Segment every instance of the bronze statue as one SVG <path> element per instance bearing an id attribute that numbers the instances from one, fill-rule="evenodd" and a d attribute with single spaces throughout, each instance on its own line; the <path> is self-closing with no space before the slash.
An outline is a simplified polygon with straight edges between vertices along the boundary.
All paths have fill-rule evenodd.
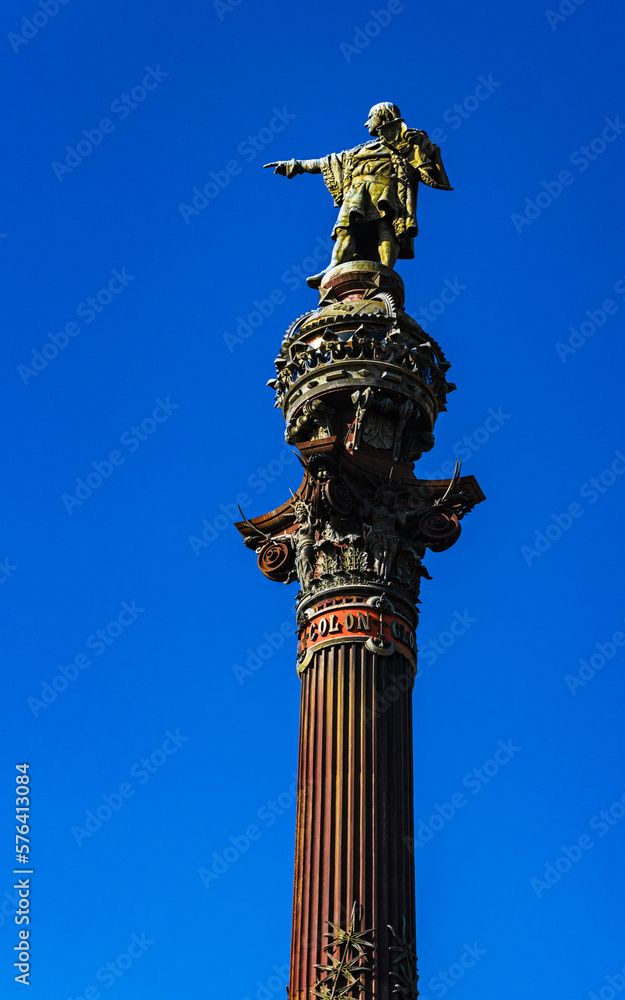
<path id="1" fill-rule="evenodd" d="M 365 531 L 364 536 L 366 545 L 374 559 L 373 572 L 386 581 L 392 574 L 401 539 L 398 530 L 399 517 L 395 511 L 395 493 L 392 488 L 384 486 L 378 490 L 372 503 L 366 504 L 363 513 L 366 520 L 364 526 Z"/>
<path id="2" fill-rule="evenodd" d="M 347 151 L 331 154 L 320 159 L 279 161 L 264 165 L 274 168 L 274 172 L 291 178 L 300 173 L 321 173 L 325 183 L 340 211 L 332 234 L 335 244 L 331 262 L 322 272 L 307 279 L 309 287 L 318 288 L 325 273 L 334 266 L 356 259 L 374 260 L 392 268 L 398 258 L 409 259 L 414 258 L 414 238 L 418 233 L 416 206 L 419 181 L 440 190 L 452 190 L 443 165 L 439 147 L 432 142 L 424 131 L 407 128 L 396 105 L 387 102 L 374 105 L 365 124 L 373 139 Z"/>
<path id="3" fill-rule="evenodd" d="M 314 519 L 308 505 L 303 502 L 297 502 L 294 507 L 294 512 L 300 523 L 299 528 L 290 536 L 295 551 L 295 571 L 305 593 L 312 588 L 314 574 L 316 553 L 315 548 L 315 534 Z"/>

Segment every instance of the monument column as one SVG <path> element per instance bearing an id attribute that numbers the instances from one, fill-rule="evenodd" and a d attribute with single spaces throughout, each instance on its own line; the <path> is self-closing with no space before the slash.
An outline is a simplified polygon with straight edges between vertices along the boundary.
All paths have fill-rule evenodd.
<path id="1" fill-rule="evenodd" d="M 446 380 L 450 365 L 438 343 L 405 311 L 403 279 L 390 267 L 372 258 L 371 230 L 355 223 L 347 238 L 342 230 L 331 266 L 308 282 L 319 291 L 319 304 L 290 324 L 276 360 L 276 377 L 269 382 L 286 421 L 286 441 L 298 449 L 305 474 L 297 491 L 275 511 L 236 523 L 246 545 L 257 552 L 259 568 L 271 581 L 300 583 L 295 606 L 299 631 L 297 659 L 301 695 L 294 891 L 289 1000 L 356 998 L 416 1000 L 417 982 L 413 829 L 412 690 L 417 667 L 416 631 L 421 578 L 431 579 L 423 561 L 427 551 L 439 552 L 450 547 L 460 536 L 461 521 L 484 497 L 473 476 L 461 477 L 459 463 L 451 480 L 417 479 L 413 464 L 434 446 L 434 425 L 454 385 Z M 382 139 L 371 145 L 381 173 L 358 163 L 362 148 L 320 161 L 302 161 L 308 172 L 322 172 L 339 203 L 348 193 L 352 207 L 377 199 L 380 175 L 387 186 L 424 169 L 432 186 L 449 187 L 436 146 L 404 126 L 394 105 L 377 105 L 367 121 Z M 381 219 L 379 256 L 412 255 L 392 233 L 411 231 Z M 299 161 L 284 161 L 276 170 L 295 177 Z"/>

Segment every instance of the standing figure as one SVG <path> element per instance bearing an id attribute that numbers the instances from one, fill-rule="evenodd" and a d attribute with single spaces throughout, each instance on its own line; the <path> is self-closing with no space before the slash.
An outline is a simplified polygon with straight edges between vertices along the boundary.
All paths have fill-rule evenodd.
<path id="1" fill-rule="evenodd" d="M 274 172 L 291 178 L 300 173 L 322 173 L 324 181 L 340 211 L 332 234 L 335 244 L 331 262 L 322 272 L 307 279 L 309 287 L 318 288 L 325 273 L 334 266 L 355 259 L 374 260 L 392 268 L 398 258 L 414 258 L 414 238 L 417 234 L 416 203 L 419 182 L 443 190 L 452 190 L 443 165 L 439 147 L 432 142 L 424 131 L 407 128 L 396 105 L 387 102 L 374 105 L 365 124 L 373 139 L 347 151 L 331 154 L 320 159 L 279 161 L 264 165 L 274 168 Z"/>
<path id="2" fill-rule="evenodd" d="M 367 504 L 364 511 L 364 516 L 370 523 L 364 523 L 364 536 L 366 547 L 373 557 L 374 562 L 373 570 L 382 580 L 388 580 L 392 575 L 401 539 L 398 530 L 399 516 L 394 510 L 395 500 L 395 494 L 392 488 L 383 486 L 377 492 L 371 504 Z"/>
<path id="3" fill-rule="evenodd" d="M 295 555 L 295 570 L 303 592 L 309 592 L 313 583 L 316 557 L 314 520 L 309 506 L 302 501 L 295 503 L 294 512 L 299 524 L 299 528 L 290 535 L 293 544 Z"/>

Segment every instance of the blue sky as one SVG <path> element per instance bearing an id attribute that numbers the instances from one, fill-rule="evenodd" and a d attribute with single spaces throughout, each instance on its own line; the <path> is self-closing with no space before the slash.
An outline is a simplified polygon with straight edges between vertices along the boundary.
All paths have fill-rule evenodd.
<path id="1" fill-rule="evenodd" d="M 0 911 L 0 994 L 20 995 L 14 977 L 13 784 L 16 763 L 29 760 L 32 789 L 31 1000 L 182 997 L 283 998 L 289 950 L 299 692 L 295 670 L 294 589 L 269 583 L 231 525 L 239 501 L 249 517 L 277 507 L 300 480 L 266 381 L 286 326 L 317 301 L 301 276 L 324 265 L 335 211 L 320 177 L 280 178 L 260 168 L 267 160 L 321 155 L 365 140 L 364 120 L 373 102 L 394 100 L 410 125 L 437 138 L 454 193 L 421 189 L 416 260 L 399 262 L 409 310 L 445 348 L 457 387 L 417 474 L 433 477 L 459 454 L 488 497 L 471 515 L 455 549 L 428 558 L 419 637 L 421 672 L 415 686 L 415 820 L 424 837 L 416 852 L 422 997 L 540 996 L 607 999 L 623 988 L 623 706 L 625 437 L 622 382 L 625 303 L 622 202 L 625 149 L 621 8 L 606 1 L 506 4 L 341 3 L 101 3 L 7 0 L 0 16 L 4 193 L 0 223 L 3 291 L 4 517 L 0 542 L 3 662 Z M 490 764 L 501 743 L 511 748 L 506 764 Z M 456 299 L 440 310 L 440 292 L 452 285 Z M 479 955 L 458 979 L 467 946 Z"/>

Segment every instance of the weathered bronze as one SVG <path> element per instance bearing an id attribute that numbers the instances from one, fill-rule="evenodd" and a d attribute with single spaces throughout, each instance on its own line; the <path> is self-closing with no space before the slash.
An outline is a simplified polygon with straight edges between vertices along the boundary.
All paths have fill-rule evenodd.
<path id="1" fill-rule="evenodd" d="M 424 131 L 407 128 L 398 107 L 391 103 L 379 103 L 371 109 L 365 125 L 373 139 L 347 151 L 331 154 L 320 159 L 279 161 L 264 165 L 274 168 L 274 172 L 291 178 L 300 173 L 321 173 L 325 183 L 340 211 L 331 237 L 336 241 L 330 265 L 324 271 L 307 279 L 310 287 L 318 288 L 324 274 L 331 268 L 354 259 L 378 260 L 392 269 L 398 258 L 414 258 L 414 238 L 418 232 L 416 209 L 419 182 L 444 190 L 452 190 L 443 165 L 439 147 L 432 142 Z"/>
<path id="2" fill-rule="evenodd" d="M 325 176 L 340 185 L 341 214 L 335 231 L 339 256 L 319 279 L 319 305 L 290 324 L 276 360 L 276 377 L 268 381 L 286 421 L 285 437 L 299 450 L 305 475 L 296 493 L 276 510 L 237 524 L 247 546 L 257 552 L 259 567 L 271 581 L 300 583 L 296 606 L 299 630 L 298 669 L 302 684 L 292 946 L 289 1000 L 372 997 L 377 1000 L 417 998 L 416 933 L 414 885 L 412 734 L 412 689 L 417 663 L 415 635 L 421 579 L 431 579 L 423 563 L 426 552 L 447 550 L 459 538 L 462 520 L 484 497 L 473 476 L 432 481 L 416 478 L 413 463 L 433 447 L 435 423 L 454 385 L 446 380 L 450 365 L 438 344 L 404 310 L 404 287 L 398 274 L 377 257 L 411 256 L 416 224 L 414 216 L 415 175 L 434 186 L 449 188 L 438 152 L 424 134 L 406 130 L 395 105 L 375 105 L 367 123 L 381 141 L 321 161 Z M 371 172 L 360 165 L 360 151 L 373 148 Z M 397 157 L 416 164 L 400 176 Z M 375 222 L 378 243 L 366 229 Z M 281 172 L 297 173 L 294 160 Z"/>

